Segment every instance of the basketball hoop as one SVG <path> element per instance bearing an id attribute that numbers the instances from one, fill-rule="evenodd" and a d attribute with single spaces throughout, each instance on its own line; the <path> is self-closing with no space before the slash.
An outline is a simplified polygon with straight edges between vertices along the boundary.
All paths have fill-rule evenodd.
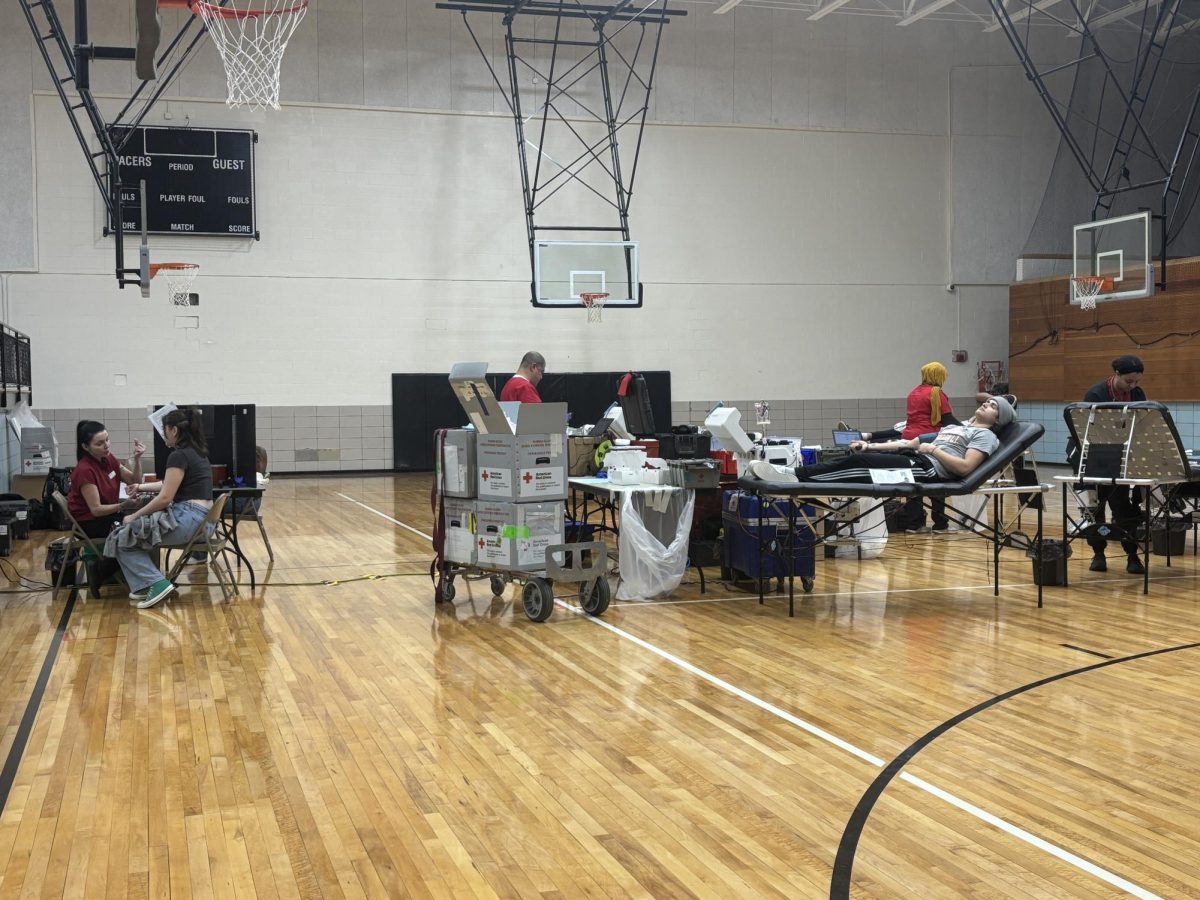
<path id="1" fill-rule="evenodd" d="M 602 310 L 610 293 L 596 292 L 584 292 L 579 295 L 588 314 L 588 323 L 598 323 L 602 321 Z"/>
<path id="2" fill-rule="evenodd" d="M 280 67 L 289 40 L 307 11 L 309 0 L 229 0 L 225 5 L 207 0 L 190 0 L 189 5 L 193 13 L 201 17 L 213 38 L 226 70 L 228 89 L 227 105 L 231 107 L 247 106 L 252 109 L 279 108 Z M 249 8 L 256 3 L 259 8 Z"/>
<path id="3" fill-rule="evenodd" d="M 161 272 L 166 279 L 167 283 L 170 303 L 175 306 L 190 306 L 191 287 L 198 274 L 199 266 L 193 263 L 185 263 L 169 262 L 163 263 L 151 264 L 149 273 L 151 280 Z"/>
<path id="4" fill-rule="evenodd" d="M 1111 292 L 1113 288 L 1113 282 L 1111 278 L 1096 276 L 1073 276 L 1071 280 L 1073 295 L 1082 310 L 1095 310 L 1098 294 L 1102 291 Z"/>

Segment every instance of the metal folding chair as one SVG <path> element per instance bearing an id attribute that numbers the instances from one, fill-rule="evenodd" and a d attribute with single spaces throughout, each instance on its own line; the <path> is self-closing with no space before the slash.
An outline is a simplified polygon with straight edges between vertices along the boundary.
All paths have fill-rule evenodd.
<path id="1" fill-rule="evenodd" d="M 251 497 L 237 498 L 245 501 L 240 509 L 235 510 L 232 505 L 228 507 L 224 515 L 226 519 L 232 522 L 235 518 L 238 523 L 252 520 L 256 522 L 269 557 L 270 562 L 274 561 L 273 550 L 266 532 L 260 506 L 255 508 L 255 501 L 261 502 L 265 497 L 265 491 L 262 497 L 255 498 Z"/>
<path id="2" fill-rule="evenodd" d="M 222 522 L 222 516 L 229 494 L 220 494 L 213 502 L 212 507 L 186 544 L 180 547 L 164 547 L 169 556 L 170 551 L 178 549 L 181 554 L 165 577 L 174 583 L 192 553 L 200 551 L 207 553 L 209 566 L 216 574 L 225 600 L 229 600 L 231 592 L 237 594 L 237 582 L 228 560 L 230 550 L 228 546 L 229 534 L 227 526 Z"/>
<path id="3" fill-rule="evenodd" d="M 66 498 L 57 490 L 52 492 L 52 496 L 64 519 L 71 524 L 71 534 L 66 546 L 63 565 L 60 569 L 54 585 L 55 593 L 60 589 L 65 571 L 72 552 L 78 551 L 82 554 L 83 549 L 87 549 L 94 553 L 96 562 L 103 558 L 103 541 L 100 542 L 86 534 L 78 522 L 70 512 Z M 98 590 L 92 587 L 89 579 L 89 597 L 95 598 L 99 596 Z"/>

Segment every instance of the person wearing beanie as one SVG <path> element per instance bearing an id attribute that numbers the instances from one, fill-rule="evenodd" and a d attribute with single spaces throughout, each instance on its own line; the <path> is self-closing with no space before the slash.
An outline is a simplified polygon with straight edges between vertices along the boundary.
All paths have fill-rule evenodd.
<path id="1" fill-rule="evenodd" d="M 962 480 L 976 470 L 1001 445 L 996 433 L 1015 420 L 1015 410 L 1004 397 L 990 397 L 981 404 L 972 418 L 963 424 L 946 426 L 930 442 L 923 442 L 918 438 L 880 443 L 854 442 L 850 445 L 851 453 L 842 459 L 791 469 L 762 461 L 750 462 L 749 471 L 758 479 L 790 483 L 812 481 L 872 483 L 871 469 L 910 469 L 916 483 Z"/>
<path id="2" fill-rule="evenodd" d="M 1139 556 L 1139 546 L 1132 537 L 1143 517 L 1135 491 L 1127 486 L 1103 486 L 1096 489 L 1097 500 L 1093 515 L 1097 527 L 1111 520 L 1114 526 L 1126 535 L 1120 540 L 1127 557 L 1126 569 L 1129 574 L 1144 575 L 1144 567 Z M 1085 402 L 1139 402 L 1147 399 L 1144 389 L 1139 384 L 1144 373 L 1144 364 L 1138 356 L 1127 354 L 1118 357 L 1111 362 L 1112 375 L 1088 389 L 1083 398 Z M 1107 572 L 1106 552 L 1107 540 L 1098 534 L 1098 527 L 1090 530 L 1088 542 L 1094 554 L 1089 571 Z M 1073 444 L 1068 449 L 1068 458 L 1074 469 L 1078 470 L 1078 447 Z"/>

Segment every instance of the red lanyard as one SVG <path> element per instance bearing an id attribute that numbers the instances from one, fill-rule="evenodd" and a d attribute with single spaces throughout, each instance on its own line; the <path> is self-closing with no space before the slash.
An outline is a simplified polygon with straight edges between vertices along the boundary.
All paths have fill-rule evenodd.
<path id="1" fill-rule="evenodd" d="M 1130 394 L 1126 392 L 1120 395 L 1115 388 L 1114 384 L 1115 380 L 1115 376 L 1110 376 L 1107 380 L 1107 385 L 1110 396 L 1114 401 L 1128 401 L 1130 398 Z"/>

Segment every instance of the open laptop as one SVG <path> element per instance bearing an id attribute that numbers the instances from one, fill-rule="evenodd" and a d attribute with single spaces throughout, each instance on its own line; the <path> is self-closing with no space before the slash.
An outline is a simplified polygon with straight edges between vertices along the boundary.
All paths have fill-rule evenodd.
<path id="1" fill-rule="evenodd" d="M 849 444 L 853 441 L 861 440 L 861 433 L 856 431 L 846 431 L 833 429 L 833 446 L 822 450 L 820 457 L 822 462 L 837 460 L 850 454 Z"/>
<path id="2" fill-rule="evenodd" d="M 862 436 L 861 432 L 855 431 L 844 431 L 835 429 L 832 433 L 833 435 L 833 442 L 835 447 L 848 447 L 851 442 L 862 440 Z"/>

